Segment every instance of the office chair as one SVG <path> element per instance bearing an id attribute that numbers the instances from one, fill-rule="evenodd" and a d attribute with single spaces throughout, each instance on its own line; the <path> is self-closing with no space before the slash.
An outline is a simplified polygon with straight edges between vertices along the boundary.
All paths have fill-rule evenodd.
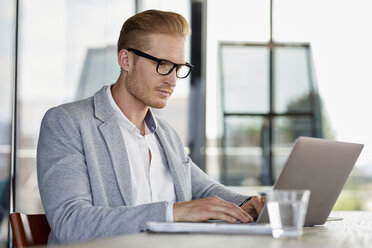
<path id="1" fill-rule="evenodd" d="M 25 247 L 37 245 L 46 245 L 48 240 L 48 236 L 50 232 L 50 227 L 46 218 L 45 214 L 39 214 L 27 215 L 20 213 L 16 212 L 10 214 L 9 217 L 11 224 L 14 239 L 16 247 L 20 248 Z"/>

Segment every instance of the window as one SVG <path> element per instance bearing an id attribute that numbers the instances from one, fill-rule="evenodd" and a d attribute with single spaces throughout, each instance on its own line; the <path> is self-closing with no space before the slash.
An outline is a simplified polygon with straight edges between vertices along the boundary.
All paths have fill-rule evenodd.
<path id="1" fill-rule="evenodd" d="M 106 1 L 60 0 L 54 1 L 38 0 L 30 2 L 22 0 L 20 8 L 22 14 L 20 20 L 19 49 L 19 62 L 20 66 L 19 75 L 19 123 L 18 130 L 19 138 L 16 189 L 17 193 L 16 206 L 17 211 L 28 213 L 39 213 L 43 211 L 37 184 L 36 167 L 36 148 L 41 120 L 47 109 L 63 103 L 90 96 L 104 85 L 114 83 L 120 71 L 119 66 L 116 65 L 116 52 L 112 48 L 116 43 L 123 21 L 135 13 L 135 2 L 130 0 L 123 1 L 115 0 Z"/>
<path id="2" fill-rule="evenodd" d="M 264 43 L 260 44 L 236 42 L 220 42 L 220 72 L 222 107 L 223 124 L 224 128 L 222 139 L 222 163 L 221 178 L 223 183 L 236 186 L 245 185 L 272 185 L 283 165 L 293 143 L 298 136 L 309 136 L 318 137 L 322 136 L 319 99 L 318 93 L 315 86 L 315 82 L 311 76 L 313 72 L 311 57 L 311 52 L 309 44 L 288 44 Z"/>

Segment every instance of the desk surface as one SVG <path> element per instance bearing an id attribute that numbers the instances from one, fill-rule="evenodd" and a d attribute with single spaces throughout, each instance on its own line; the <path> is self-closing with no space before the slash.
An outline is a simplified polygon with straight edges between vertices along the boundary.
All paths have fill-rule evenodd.
<path id="1" fill-rule="evenodd" d="M 339 221 L 329 221 L 323 226 L 308 227 L 304 228 L 304 233 L 302 237 L 295 239 L 275 239 L 268 235 L 232 235 L 210 234 L 167 234 L 145 233 L 126 235 L 91 242 L 72 245 L 61 247 L 92 248 L 99 247 L 110 248 L 115 247 L 156 248 L 173 248 L 210 247 L 214 248 L 253 247 L 273 247 L 277 248 L 306 247 L 312 248 L 321 247 L 372 247 L 372 212 L 332 212 L 331 216 L 344 218 Z"/>

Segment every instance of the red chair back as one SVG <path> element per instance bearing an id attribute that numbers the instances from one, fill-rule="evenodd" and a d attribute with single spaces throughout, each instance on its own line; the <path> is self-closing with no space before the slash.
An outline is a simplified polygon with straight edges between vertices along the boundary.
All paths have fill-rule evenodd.
<path id="1" fill-rule="evenodd" d="M 39 245 L 47 245 L 48 238 L 50 231 L 50 227 L 45 215 L 46 214 L 38 214 L 26 215 L 21 213 L 15 212 L 17 213 L 10 213 L 9 217 L 11 224 L 14 239 L 16 247 L 20 248 L 25 247 Z"/>

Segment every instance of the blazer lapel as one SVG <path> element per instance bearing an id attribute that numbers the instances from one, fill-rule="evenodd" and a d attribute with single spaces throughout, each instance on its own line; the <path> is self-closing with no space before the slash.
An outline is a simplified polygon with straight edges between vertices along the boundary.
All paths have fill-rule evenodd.
<path id="1" fill-rule="evenodd" d="M 124 201 L 127 206 L 131 206 L 133 202 L 131 175 L 128 156 L 126 150 L 125 144 L 121 134 L 121 131 L 116 120 L 110 104 L 107 97 L 107 86 L 103 87 L 94 97 L 95 112 L 96 118 L 97 118 L 104 122 L 99 126 L 99 130 L 100 130 L 105 141 L 111 158 L 112 165 L 115 172 L 117 183 Z"/>
<path id="2" fill-rule="evenodd" d="M 186 201 L 186 197 L 184 185 L 187 185 L 185 171 L 183 167 L 182 166 L 182 162 L 178 157 L 173 151 L 167 140 L 165 135 L 165 131 L 160 128 L 160 126 L 158 126 L 157 130 L 155 133 L 158 138 L 159 142 L 162 147 L 167 160 L 168 165 L 173 178 L 177 199 L 177 201 Z"/>

